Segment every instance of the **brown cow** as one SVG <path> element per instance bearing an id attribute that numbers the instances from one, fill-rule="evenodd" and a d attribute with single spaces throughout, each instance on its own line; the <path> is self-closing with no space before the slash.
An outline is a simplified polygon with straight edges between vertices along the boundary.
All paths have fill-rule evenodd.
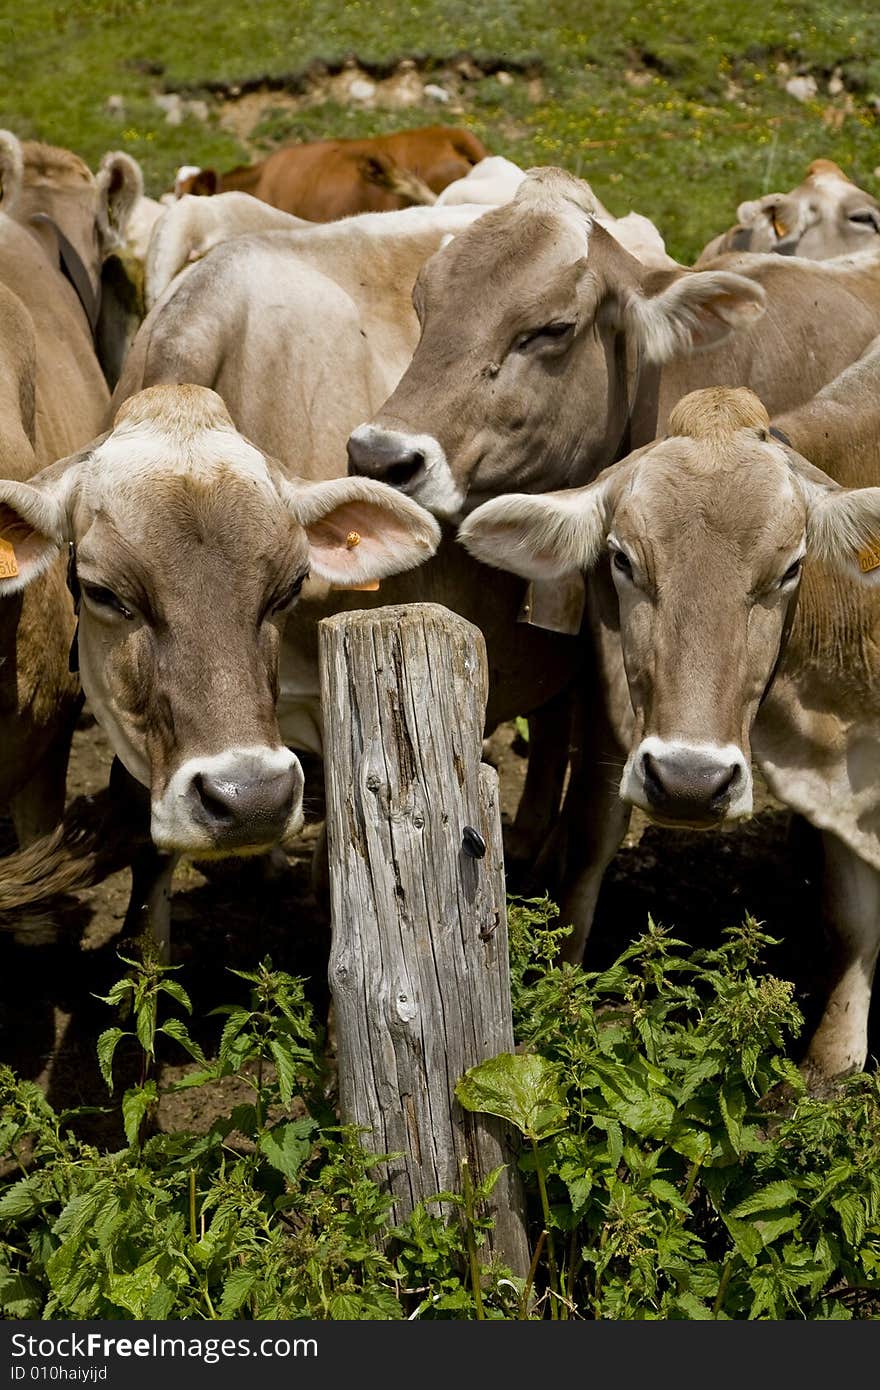
<path id="1" fill-rule="evenodd" d="M 316 222 L 326 222 L 361 212 L 398 210 L 413 204 L 428 203 L 450 183 L 464 176 L 489 153 L 478 138 L 469 130 L 452 127 L 427 127 L 363 139 L 322 140 L 284 146 L 254 165 L 240 166 L 220 176 L 211 170 L 197 169 L 174 185 L 178 194 L 243 191 L 286 212 Z"/>
<path id="2" fill-rule="evenodd" d="M 40 468 L 80 446 L 101 428 L 109 394 L 95 352 L 92 333 L 103 257 L 116 243 L 140 172 L 127 155 L 107 155 L 96 179 L 79 157 L 64 149 L 19 141 L 7 131 L 0 136 L 0 473 L 20 486 Z M 66 587 L 64 560 L 44 564 L 39 579 L 24 593 L 18 591 L 18 563 L 8 545 L 0 555 L 5 596 L 0 601 L 0 808 L 10 806 L 17 834 L 22 844 L 53 827 L 63 809 L 66 767 L 74 719 L 80 703 L 78 680 L 68 670 L 68 656 L 74 624 L 72 603 Z"/>
<path id="3" fill-rule="evenodd" d="M 751 391 L 712 389 L 689 394 L 672 410 L 667 438 L 627 457 L 585 488 L 536 496 L 509 494 L 476 508 L 458 532 L 467 549 L 482 561 L 526 575 L 560 576 L 575 568 L 593 570 L 595 631 L 602 653 L 613 725 L 623 753 L 618 797 L 665 825 L 708 829 L 752 809 L 752 755 L 776 797 L 820 829 L 824 846 L 824 903 L 836 951 L 826 1011 L 808 1047 L 804 1070 L 815 1085 L 865 1065 L 868 1009 L 880 935 L 880 689 L 878 569 L 880 565 L 880 487 L 842 486 L 770 434 L 768 415 Z M 838 457 L 838 473 L 859 479 L 863 470 Z"/>
<path id="4" fill-rule="evenodd" d="M 424 264 L 413 294 L 423 331 L 410 366 L 381 410 L 353 433 L 349 444 L 350 470 L 390 481 L 444 519 L 458 519 L 483 500 L 509 492 L 539 492 L 586 483 L 626 448 L 654 440 L 680 396 L 701 385 L 750 385 L 774 415 L 800 406 L 859 357 L 880 330 L 880 254 L 869 252 L 820 263 L 772 255 L 728 255 L 705 270 L 652 270 L 636 262 L 594 221 L 580 181 L 560 169 L 532 170 L 512 202 L 486 213 Z M 573 771 L 567 803 L 572 813 L 589 817 L 577 830 L 578 858 L 562 876 L 542 879 L 563 897 L 563 912 L 586 938 L 605 865 L 616 850 L 622 830 L 619 802 L 610 793 L 600 814 L 595 814 L 595 787 L 603 784 L 600 764 L 614 753 L 603 746 L 601 693 L 598 687 L 583 728 L 593 745 Z M 557 822 L 561 857 L 570 822 L 568 815 Z M 581 853 L 586 834 L 594 838 L 589 854 Z"/>
<path id="5" fill-rule="evenodd" d="M 872 195 L 857 187 L 832 160 L 819 159 L 812 162 L 802 183 L 788 194 L 774 193 L 741 203 L 737 210 L 738 223 L 706 245 L 695 263 L 699 268 L 727 252 L 776 253 L 820 260 L 863 250 L 875 244 L 880 230 L 880 204 Z"/>
<path id="6" fill-rule="evenodd" d="M 17 574 L 0 580 L 0 599 L 35 585 L 60 551 L 70 545 L 81 604 L 78 642 L 82 682 L 90 707 L 129 776 L 149 792 L 152 847 L 135 861 L 135 888 L 126 928 L 149 928 L 167 946 L 169 885 L 176 857 L 185 851 L 204 859 L 260 852 L 284 841 L 301 827 L 303 775 L 297 758 L 282 745 L 275 708 L 283 627 L 309 573 L 329 584 L 353 585 L 416 565 L 435 550 L 440 530 L 429 514 L 388 488 L 363 480 L 303 481 L 238 434 L 219 396 L 199 386 L 160 386 L 134 395 L 118 410 L 112 428 L 80 451 L 23 481 L 0 481 L 0 542 L 15 559 Z"/>

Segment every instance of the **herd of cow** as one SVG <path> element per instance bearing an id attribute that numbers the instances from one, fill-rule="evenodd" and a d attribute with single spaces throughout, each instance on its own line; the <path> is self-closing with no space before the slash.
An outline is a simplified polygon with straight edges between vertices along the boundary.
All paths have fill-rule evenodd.
<path id="1" fill-rule="evenodd" d="M 95 176 L 74 153 L 0 133 L 0 805 L 10 813 L 21 849 L 0 864 L 2 924 L 21 926 L 26 908 L 95 878 L 100 836 L 124 825 L 133 883 L 126 930 L 149 928 L 167 945 L 171 877 L 177 858 L 270 853 L 302 828 L 303 776 L 296 750 L 333 757 L 321 744 L 316 623 L 330 612 L 388 603 L 439 601 L 477 624 L 485 637 L 491 677 L 487 725 L 528 716 L 530 759 L 514 840 L 561 898 L 571 960 L 581 960 L 602 878 L 636 805 L 662 825 L 709 828 L 751 812 L 753 759 L 776 797 L 822 832 L 823 902 L 834 954 L 825 1010 L 802 1063 L 813 1086 L 865 1065 L 871 985 L 880 941 L 880 595 L 880 298 L 880 204 L 822 159 L 795 190 L 740 205 L 737 222 L 688 267 L 676 263 L 645 216 L 612 217 L 585 182 L 558 168 L 522 169 L 488 154 L 468 132 L 433 129 L 377 142 L 329 142 L 280 150 L 259 166 L 194 188 L 205 171 L 181 169 L 177 198 L 153 204 L 130 157 L 108 153 Z M 64 814 L 67 755 L 84 697 L 115 752 L 103 825 L 74 834 Z M 364 201 L 340 192 L 344 167 L 365 185 Z"/>

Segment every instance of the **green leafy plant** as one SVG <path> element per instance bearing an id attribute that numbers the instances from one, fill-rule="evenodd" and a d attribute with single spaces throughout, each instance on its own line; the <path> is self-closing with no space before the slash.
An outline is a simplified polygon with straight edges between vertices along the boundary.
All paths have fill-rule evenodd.
<path id="1" fill-rule="evenodd" d="M 172 970 L 153 959 L 122 958 L 127 972 L 103 997 L 119 1018 L 98 1040 L 98 1058 L 126 1146 L 108 1152 L 80 1137 L 86 1111 L 56 1112 L 37 1086 L 0 1067 L 0 1314 L 10 1318 L 570 1318 L 649 1319 L 877 1318 L 880 1312 L 880 1080 L 876 1073 L 848 1078 L 827 1098 L 810 1097 L 789 1054 L 802 1022 L 789 985 L 759 971 L 769 939 L 750 917 L 714 949 L 697 951 L 654 924 L 606 970 L 589 973 L 558 962 L 565 929 L 552 902 L 513 901 L 509 915 L 517 1051 L 490 1059 L 461 1077 L 455 1091 L 463 1107 L 499 1116 L 522 1140 L 518 1161 L 526 1190 L 533 1255 L 527 1277 L 515 1277 L 486 1256 L 497 1170 L 478 1184 L 464 1163 L 458 1184 L 394 1224 L 389 1195 L 377 1184 L 367 1136 L 337 1123 L 322 1036 L 305 998 L 304 982 L 263 962 L 252 972 L 231 972 L 247 997 L 211 1011 L 223 1023 L 211 1052 L 194 1039 L 189 995 Z M 214 1116 L 200 1133 L 163 1129 L 163 1105 L 175 1091 L 204 1088 Z M 116 1096 L 114 1072 L 123 1053 L 138 1067 L 139 1082 Z M 183 1074 L 162 1082 L 168 1052 L 188 1058 Z"/>

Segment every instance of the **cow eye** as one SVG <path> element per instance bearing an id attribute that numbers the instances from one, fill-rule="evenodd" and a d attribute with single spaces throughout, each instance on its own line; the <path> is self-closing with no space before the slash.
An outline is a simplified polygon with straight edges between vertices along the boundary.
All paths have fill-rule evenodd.
<path id="1" fill-rule="evenodd" d="M 522 351 L 532 345 L 537 346 L 554 342 L 561 342 L 572 332 L 575 326 L 572 321 L 557 321 L 520 334 L 515 343 L 516 351 Z"/>
<path id="2" fill-rule="evenodd" d="M 305 581 L 309 577 L 307 571 L 300 576 L 271 604 L 271 612 L 282 612 L 292 605 L 294 601 L 299 595 Z"/>
<path id="3" fill-rule="evenodd" d="M 625 553 L 622 550 L 616 549 L 613 552 L 612 564 L 615 570 L 631 581 L 633 577 L 633 571 L 631 562 Z"/>
<path id="4" fill-rule="evenodd" d="M 783 587 L 792 583 L 798 579 L 800 575 L 803 561 L 803 557 L 800 557 L 791 564 L 782 577 L 779 587 Z"/>
<path id="5" fill-rule="evenodd" d="M 88 584 L 83 584 L 82 589 L 89 601 L 97 607 L 113 611 L 128 620 L 133 619 L 133 612 L 127 608 L 115 593 L 107 587 Z"/>
<path id="6" fill-rule="evenodd" d="M 861 209 L 848 214 L 848 221 L 871 228 L 876 232 L 880 231 L 880 214 L 876 211 L 872 209 Z"/>

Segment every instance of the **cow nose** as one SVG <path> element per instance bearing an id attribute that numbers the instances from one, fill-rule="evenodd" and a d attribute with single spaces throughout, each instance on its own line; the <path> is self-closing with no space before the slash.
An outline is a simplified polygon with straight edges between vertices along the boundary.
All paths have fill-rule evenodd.
<path id="1" fill-rule="evenodd" d="M 267 772 L 204 771 L 196 773 L 191 782 L 190 793 L 193 817 L 209 830 L 218 843 L 228 846 L 271 843 L 281 838 L 302 794 L 303 776 L 298 762 L 294 761 L 290 766 Z"/>
<path id="2" fill-rule="evenodd" d="M 679 748 L 671 748 L 663 751 L 643 752 L 641 769 L 644 789 L 649 805 L 671 819 L 691 820 L 695 819 L 716 820 L 722 817 L 735 794 L 740 790 L 744 776 L 742 763 L 728 755 L 717 756 L 710 750 Z"/>
<path id="3" fill-rule="evenodd" d="M 426 460 L 425 452 L 416 446 L 402 433 L 380 430 L 372 426 L 364 426 L 353 432 L 348 441 L 348 476 L 365 476 L 380 480 L 398 488 L 405 487 L 415 479 L 424 468 Z"/>

